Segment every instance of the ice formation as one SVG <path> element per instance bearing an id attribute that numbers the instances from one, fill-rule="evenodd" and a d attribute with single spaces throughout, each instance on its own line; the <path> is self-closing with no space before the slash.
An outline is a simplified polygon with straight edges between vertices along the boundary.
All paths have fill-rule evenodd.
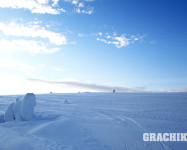
<path id="1" fill-rule="evenodd" d="M 24 97 L 20 99 L 16 99 L 16 101 L 10 104 L 7 109 L 5 113 L 4 120 L 5 118 L 5 122 L 16 120 L 17 121 L 28 120 L 32 119 L 32 118 L 34 114 L 34 108 L 36 104 L 36 99 L 34 94 L 32 93 L 27 93 Z"/>

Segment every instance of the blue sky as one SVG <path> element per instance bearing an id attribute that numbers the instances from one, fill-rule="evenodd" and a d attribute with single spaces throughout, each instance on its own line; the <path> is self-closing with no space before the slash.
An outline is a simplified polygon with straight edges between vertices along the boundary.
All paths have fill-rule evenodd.
<path id="1" fill-rule="evenodd" d="M 156 0 L 116 0 L 29 0 L 31 1 L 23 0 L 0 0 L 0 79 L 2 84 L 0 86 L 0 94 L 21 94 L 27 92 L 44 93 L 52 91 L 57 92 L 98 91 L 105 92 L 110 91 L 115 88 L 117 91 L 124 92 L 158 91 L 156 92 L 187 91 L 187 13 L 186 9 L 187 3 L 185 0 Z"/>

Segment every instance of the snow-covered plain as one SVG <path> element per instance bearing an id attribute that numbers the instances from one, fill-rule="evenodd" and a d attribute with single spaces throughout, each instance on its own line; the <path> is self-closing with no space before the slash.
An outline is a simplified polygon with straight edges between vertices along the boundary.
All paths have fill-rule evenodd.
<path id="1" fill-rule="evenodd" d="M 37 104 L 35 108 L 35 118 L 28 121 L 18 121 L 4 122 L 3 115 L 10 103 L 14 102 L 16 98 L 22 97 L 21 95 L 9 96 L 0 96 L 0 150 L 187 150 L 187 142 L 144 142 L 142 137 L 144 132 L 165 133 L 186 133 L 187 129 L 187 93 L 107 93 L 88 93 L 66 94 L 51 94 L 35 95 Z"/>

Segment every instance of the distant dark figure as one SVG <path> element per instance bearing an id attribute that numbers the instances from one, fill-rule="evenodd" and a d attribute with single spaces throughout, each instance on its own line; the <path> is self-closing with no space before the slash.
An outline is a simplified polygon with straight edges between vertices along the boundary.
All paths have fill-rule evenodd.
<path id="1" fill-rule="evenodd" d="M 70 104 L 70 102 L 66 99 L 65 98 L 64 104 Z"/>
<path id="2" fill-rule="evenodd" d="M 113 93 L 115 93 L 115 90 L 113 90 Z"/>

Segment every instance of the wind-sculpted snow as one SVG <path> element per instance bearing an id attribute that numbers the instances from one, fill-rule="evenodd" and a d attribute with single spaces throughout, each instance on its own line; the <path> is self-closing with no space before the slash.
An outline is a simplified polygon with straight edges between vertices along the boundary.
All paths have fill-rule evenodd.
<path id="1" fill-rule="evenodd" d="M 53 94 L 36 95 L 37 103 L 35 110 L 35 118 L 28 121 L 11 121 L 3 123 L 2 121 L 0 124 L 0 150 L 46 150 L 180 150 L 186 150 L 187 144 L 186 142 L 143 142 L 143 133 L 148 132 L 156 133 L 160 132 L 175 133 L 186 133 L 187 121 L 186 117 L 187 115 L 187 93 L 166 93 L 148 94 L 144 93 L 140 94 L 121 93 L 88 93 L 66 94 Z M 0 111 L 2 115 L 8 106 L 17 96 L 2 96 L 0 99 Z"/>
<path id="2" fill-rule="evenodd" d="M 16 99 L 16 101 L 10 104 L 5 112 L 5 114 L 4 118 L 6 122 L 17 120 L 15 121 L 28 120 L 32 119 L 32 118 L 34 114 L 34 108 L 36 104 L 35 95 L 32 93 L 27 93 L 24 97 L 20 99 Z"/>

